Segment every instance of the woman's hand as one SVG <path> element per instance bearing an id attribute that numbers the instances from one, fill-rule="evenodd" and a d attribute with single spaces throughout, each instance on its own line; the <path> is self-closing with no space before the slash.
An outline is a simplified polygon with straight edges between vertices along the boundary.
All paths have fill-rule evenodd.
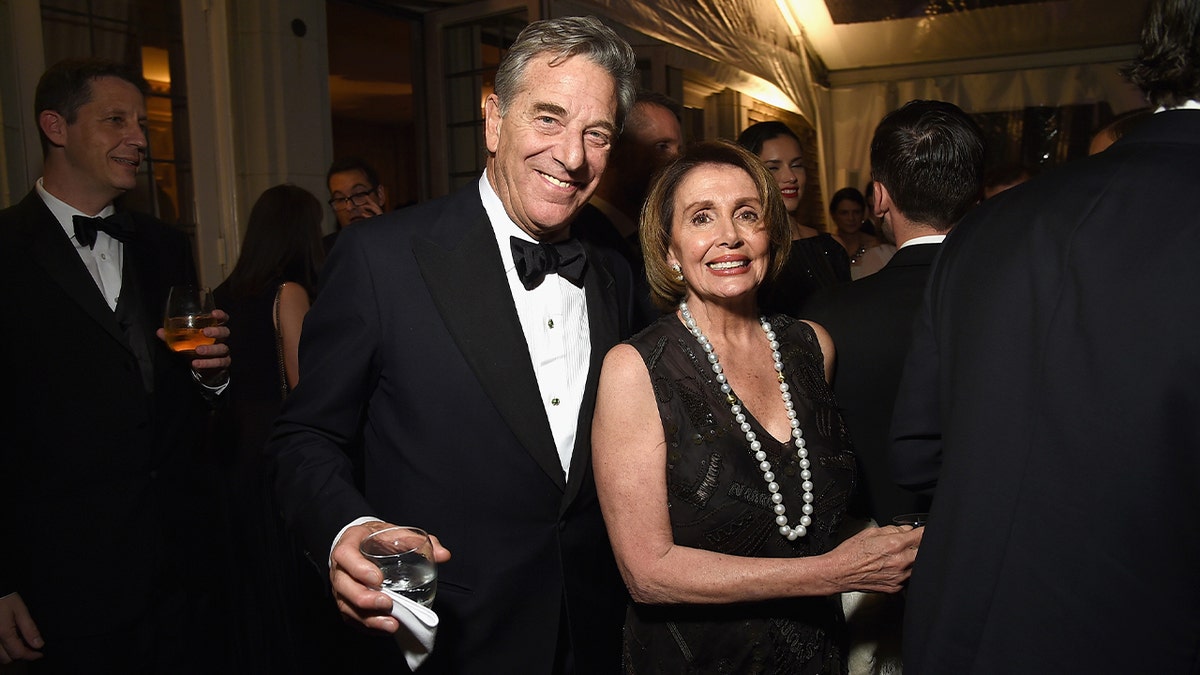
<path id="1" fill-rule="evenodd" d="M 887 526 L 867 528 L 844 542 L 828 554 L 832 559 L 837 575 L 837 583 L 841 591 L 866 591 L 892 593 L 899 592 L 911 574 L 911 568 L 925 528 L 914 529 L 908 526 Z"/>

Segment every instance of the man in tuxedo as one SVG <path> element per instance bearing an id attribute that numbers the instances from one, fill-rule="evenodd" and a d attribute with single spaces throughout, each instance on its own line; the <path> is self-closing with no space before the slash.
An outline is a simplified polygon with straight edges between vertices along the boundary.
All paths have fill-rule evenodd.
<path id="1" fill-rule="evenodd" d="M 1200 184 L 1200 1 L 1154 0 L 1143 31 L 1140 54 L 1126 71 L 1158 110 L 1103 152 L 1070 163 L 982 203 L 948 237 L 931 273 L 896 404 L 892 452 L 897 481 L 937 493 L 911 579 L 904 632 L 905 670 L 922 673 L 1193 673 L 1200 670 L 1200 581 L 1195 561 L 1200 559 L 1200 315 L 1194 289 L 1200 288 L 1200 215 L 1183 196 Z"/>
<path id="2" fill-rule="evenodd" d="M 115 212 L 113 200 L 132 188 L 146 148 L 144 82 L 135 69 L 98 59 L 57 63 L 39 81 L 34 101 L 44 154 L 43 175 L 22 202 L 0 213 L 0 283 L 7 289 L 0 338 L 0 366 L 9 396 L 0 411 L 0 608 L 0 663 L 29 660 L 31 672 L 202 672 L 205 599 L 196 592 L 213 570 L 204 568 L 208 532 L 201 513 L 208 504 L 201 450 L 209 409 L 228 385 L 227 327 L 204 328 L 217 344 L 198 347 L 190 358 L 169 351 L 160 327 L 169 286 L 196 283 L 195 266 L 187 236 L 144 214 Z"/>
<path id="3" fill-rule="evenodd" d="M 639 91 L 620 136 L 613 145 L 608 166 L 587 206 L 582 210 L 571 228 L 574 236 L 614 249 L 625 257 L 634 273 L 637 299 L 634 310 L 634 332 L 648 325 L 661 315 L 651 301 L 638 232 L 640 213 L 653 178 L 659 170 L 678 157 L 682 149 L 681 106 L 671 98 L 655 91 Z"/>
<path id="4" fill-rule="evenodd" d="M 892 482 L 887 461 L 892 411 L 915 316 L 932 261 L 947 233 L 975 203 L 983 170 L 983 140 L 977 124 L 957 106 L 943 101 L 915 100 L 886 115 L 874 132 L 870 153 L 872 172 L 870 209 L 879 217 L 884 235 L 899 247 L 883 270 L 862 279 L 816 292 L 806 304 L 803 315 L 828 329 L 838 352 L 833 386 L 859 459 L 866 510 L 879 524 L 890 524 L 894 516 L 928 510 L 928 498 L 898 487 Z"/>
<path id="5" fill-rule="evenodd" d="M 632 277 L 623 258 L 570 238 L 570 223 L 597 186 L 611 145 L 634 98 L 635 60 L 630 46 L 592 17 L 571 17 L 532 23 L 519 35 L 498 70 L 494 91 L 485 101 L 486 169 L 481 179 L 452 195 L 356 224 L 343 232 L 323 272 L 322 292 L 306 318 L 300 352 L 302 379 L 286 403 L 270 447 L 279 465 L 278 483 L 285 514 L 315 561 L 329 561 L 333 592 L 344 617 L 385 635 L 368 649 L 346 651 L 348 661 L 380 650 L 403 673 L 404 660 L 389 633 L 406 630 L 389 613 L 393 603 L 379 591 L 381 572 L 357 551 L 363 537 L 392 523 L 422 527 L 435 537 L 439 576 L 434 609 L 440 617 L 437 642 L 420 672 L 479 673 L 618 672 L 624 595 L 596 498 L 590 459 L 590 425 L 599 369 L 606 350 L 628 333 Z M 364 481 L 357 485 L 346 451 L 360 436 Z"/>
<path id="6" fill-rule="evenodd" d="M 323 240 L 326 255 L 331 250 L 341 230 L 353 223 L 379 215 L 388 210 L 388 193 L 386 187 L 381 184 L 376 169 L 364 160 L 357 157 L 348 157 L 334 161 L 327 172 L 327 184 L 330 194 L 328 202 L 332 208 L 337 222 L 337 230 L 325 236 Z"/>

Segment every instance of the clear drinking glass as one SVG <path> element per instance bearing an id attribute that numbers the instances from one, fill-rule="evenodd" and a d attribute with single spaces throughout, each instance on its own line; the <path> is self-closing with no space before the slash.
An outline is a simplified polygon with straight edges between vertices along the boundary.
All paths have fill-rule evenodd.
<path id="1" fill-rule="evenodd" d="M 214 302 L 210 290 L 205 287 L 190 285 L 171 287 L 168 294 L 163 325 L 168 345 L 173 351 L 194 353 L 197 346 L 214 344 L 216 339 L 203 335 L 202 328 L 218 325 L 218 321 L 213 317 Z"/>
<path id="2" fill-rule="evenodd" d="M 892 520 L 893 524 L 898 525 L 909 525 L 915 528 L 922 527 L 928 522 L 929 513 L 911 513 L 896 516 Z"/>
<path id="3" fill-rule="evenodd" d="M 431 540 L 425 531 L 417 527 L 398 526 L 388 528 L 372 533 L 360 543 L 360 552 L 380 568 L 383 574 L 382 588 L 402 595 L 424 606 L 431 606 L 436 593 L 437 575 Z"/>

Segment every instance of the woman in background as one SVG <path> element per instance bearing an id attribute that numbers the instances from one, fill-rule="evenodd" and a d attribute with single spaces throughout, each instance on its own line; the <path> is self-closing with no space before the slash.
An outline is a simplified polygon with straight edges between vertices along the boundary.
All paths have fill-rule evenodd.
<path id="1" fill-rule="evenodd" d="M 274 498 L 273 471 L 263 449 L 284 397 L 299 380 L 297 352 L 302 322 L 316 290 L 318 272 L 324 258 L 320 226 L 324 214 L 315 195 L 295 185 L 283 184 L 265 190 L 251 209 L 239 258 L 229 276 L 213 293 L 230 316 L 229 323 L 238 352 L 231 369 L 230 409 L 226 411 L 225 428 L 238 453 L 226 463 L 226 519 L 228 524 L 230 569 L 250 569 L 252 573 L 230 579 L 225 611 L 229 619 L 228 655 L 231 672 L 280 673 L 315 673 L 328 671 L 321 649 L 330 643 L 320 621 L 332 619 L 319 575 L 287 533 Z"/>
<path id="2" fill-rule="evenodd" d="M 858 279 L 871 274 L 883 268 L 895 252 L 895 247 L 877 236 L 864 231 L 863 227 L 866 210 L 866 201 L 862 194 L 854 187 L 846 187 L 837 191 L 831 198 L 829 212 L 837 228 L 837 233 L 833 236 L 849 256 L 851 279 Z"/>
<path id="3" fill-rule="evenodd" d="M 830 235 L 801 222 L 800 213 L 807 176 L 799 137 L 781 121 L 759 122 L 748 127 L 739 135 L 738 144 L 757 156 L 769 170 L 780 190 L 788 217 L 792 241 L 791 252 L 778 280 L 761 300 L 765 310 L 798 316 L 803 303 L 813 291 L 850 280 L 849 259 L 844 250 Z"/>

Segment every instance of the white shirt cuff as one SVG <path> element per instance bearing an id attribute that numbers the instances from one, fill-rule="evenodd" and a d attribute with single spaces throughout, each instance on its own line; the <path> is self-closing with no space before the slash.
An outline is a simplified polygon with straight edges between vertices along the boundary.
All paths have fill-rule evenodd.
<path id="1" fill-rule="evenodd" d="M 332 552 L 347 529 L 368 522 L 383 522 L 381 519 L 373 516 L 366 516 L 355 519 L 349 523 L 340 530 L 335 537 L 331 545 L 327 565 L 332 570 Z"/>

